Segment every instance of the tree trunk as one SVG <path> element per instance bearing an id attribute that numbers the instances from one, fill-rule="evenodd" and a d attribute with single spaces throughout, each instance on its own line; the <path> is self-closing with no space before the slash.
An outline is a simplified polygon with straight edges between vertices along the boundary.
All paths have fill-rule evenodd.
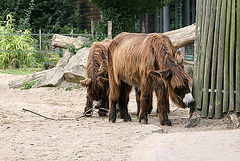
<path id="1" fill-rule="evenodd" d="M 175 30 L 174 30 L 167 32 L 163 33 L 169 36 L 176 50 L 177 49 L 183 47 L 192 45 L 194 44 L 195 36 L 195 30 L 196 26 L 197 25 L 194 24 L 190 25 L 186 27 Z"/>
<path id="2" fill-rule="evenodd" d="M 85 42 L 89 41 L 88 40 L 88 38 L 79 36 L 76 38 L 71 37 L 57 34 L 55 34 L 52 39 L 52 44 L 53 48 L 59 47 L 60 48 L 67 48 L 68 45 L 72 46 L 70 45 L 72 45 L 79 49 L 84 43 Z"/>

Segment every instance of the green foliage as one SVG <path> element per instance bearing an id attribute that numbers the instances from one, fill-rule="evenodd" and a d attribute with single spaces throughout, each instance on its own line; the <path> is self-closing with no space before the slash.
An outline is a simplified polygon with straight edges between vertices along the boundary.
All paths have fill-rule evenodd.
<path id="1" fill-rule="evenodd" d="M 0 52 L 0 68 L 4 69 L 7 68 L 16 68 L 29 67 L 33 67 L 36 65 L 35 60 L 33 53 L 25 52 L 26 51 L 35 51 L 34 47 L 33 46 L 35 40 L 29 35 L 30 31 L 28 30 L 23 31 L 14 29 L 14 20 L 12 15 L 8 13 L 6 20 L 8 21 L 4 21 L 0 22 L 0 35 L 1 33 L 0 37 L 0 50 L 7 51 L 24 51 L 22 52 Z M 16 35 L 11 35 L 14 34 Z"/>
<path id="2" fill-rule="evenodd" d="M 47 62 L 51 62 L 55 65 L 52 66 L 55 66 L 57 64 L 60 59 L 60 58 L 59 54 L 55 53 L 51 53 L 50 56 L 51 57 L 49 57 Z"/>
<path id="3" fill-rule="evenodd" d="M 9 74 L 18 75 L 29 75 L 35 73 L 33 72 L 38 72 L 44 69 L 38 68 L 21 68 L 19 69 L 12 69 L 0 70 L 1 73 Z"/>
<path id="4" fill-rule="evenodd" d="M 64 90 L 67 91 L 72 91 L 74 89 L 72 87 L 68 87 Z"/>
<path id="5" fill-rule="evenodd" d="M 21 90 L 24 90 L 29 89 L 39 81 L 37 80 L 33 80 L 35 81 L 24 82 L 24 84 L 21 88 Z"/>
<path id="6" fill-rule="evenodd" d="M 67 44 L 66 47 L 71 53 L 76 54 L 79 49 L 77 48 L 73 45 L 71 45 Z"/>
<path id="7" fill-rule="evenodd" d="M 170 2 L 170 0 L 152 0 L 148 1 L 144 0 L 133 0 L 129 1 L 115 0 L 92 0 L 92 2 L 96 3 L 98 7 L 101 11 L 103 16 L 103 18 L 96 26 L 95 31 L 98 32 L 102 31 L 102 33 L 106 35 L 107 33 L 107 21 L 112 21 L 113 25 L 112 31 L 113 35 L 114 36 L 115 36 L 119 33 L 124 31 L 129 32 L 135 32 L 135 23 L 136 23 L 139 16 L 140 15 L 144 13 L 152 13 L 157 7 L 161 7 Z"/>
<path id="8" fill-rule="evenodd" d="M 58 32 L 59 34 L 61 27 L 62 27 L 67 24 L 70 23 L 71 19 L 69 17 L 74 14 L 73 13 L 73 1 L 69 0 L 50 0 L 52 1 L 46 0 L 1 0 L 0 3 L 0 17 L 4 18 L 7 14 L 11 12 L 15 13 L 14 17 L 16 20 L 16 26 L 20 29 L 31 29 L 32 32 L 37 33 L 41 28 L 43 32 L 47 33 Z"/>

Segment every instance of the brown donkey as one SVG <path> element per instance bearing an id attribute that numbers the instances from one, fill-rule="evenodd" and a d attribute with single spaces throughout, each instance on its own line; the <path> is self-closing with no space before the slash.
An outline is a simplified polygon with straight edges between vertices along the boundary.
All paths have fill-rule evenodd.
<path id="1" fill-rule="evenodd" d="M 109 100 L 108 101 L 109 87 L 108 80 L 107 57 L 107 48 L 111 41 L 110 39 L 106 39 L 102 42 L 94 42 L 90 49 L 90 50 L 87 62 L 86 69 L 87 78 L 84 80 L 80 82 L 82 86 L 87 87 L 87 92 L 86 99 L 87 97 L 86 106 L 84 110 L 84 114 L 89 114 L 93 111 L 91 110 L 93 107 L 97 108 L 101 108 L 98 112 L 99 116 L 106 116 L 107 111 L 103 108 L 107 109 L 109 108 L 108 104 Z"/>
<path id="2" fill-rule="evenodd" d="M 148 121 L 147 115 L 151 100 L 153 89 L 156 93 L 157 97 L 157 104 L 159 115 L 159 120 L 162 125 L 166 124 L 171 125 L 171 121 L 168 119 L 169 105 L 169 95 L 173 102 L 179 106 L 184 108 L 194 103 L 194 99 L 191 94 L 188 84 L 190 80 L 189 76 L 184 71 L 174 60 L 174 50 L 170 43 L 167 42 L 161 34 L 152 34 L 146 35 L 136 34 L 122 33 L 117 36 L 114 39 L 110 44 L 108 48 L 108 68 L 110 92 L 109 97 L 109 122 L 116 122 L 116 104 L 118 104 L 121 118 L 125 121 L 130 121 L 131 119 L 127 107 L 129 96 L 132 86 L 141 88 L 139 121 L 142 123 L 147 123 Z"/>

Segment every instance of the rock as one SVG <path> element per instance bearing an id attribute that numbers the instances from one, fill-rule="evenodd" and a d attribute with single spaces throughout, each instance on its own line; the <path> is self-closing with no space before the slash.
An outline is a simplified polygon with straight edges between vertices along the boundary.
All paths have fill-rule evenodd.
<path id="1" fill-rule="evenodd" d="M 67 36 L 60 35 L 58 34 L 54 34 L 53 38 L 52 39 L 52 44 L 53 48 L 59 47 L 62 48 L 66 48 L 68 44 L 69 45 L 72 45 L 76 47 L 78 50 L 81 46 L 82 47 L 83 44 L 89 40 L 88 38 L 79 36 L 76 38 L 71 37 Z"/>
<path id="2" fill-rule="evenodd" d="M 229 114 L 229 116 L 235 127 L 238 128 L 240 127 L 240 121 L 236 113 L 233 113 Z"/>
<path id="3" fill-rule="evenodd" d="M 63 68 L 68 64 L 69 60 L 74 54 L 72 53 L 68 50 L 66 50 L 63 56 L 58 62 L 56 66 L 58 68 Z"/>
<path id="4" fill-rule="evenodd" d="M 195 110 L 191 109 L 193 110 L 190 117 L 188 122 L 185 124 L 185 128 L 190 128 L 194 127 L 198 125 L 200 121 L 200 114 L 198 110 L 196 108 Z"/>
<path id="5" fill-rule="evenodd" d="M 46 73 L 33 87 L 44 87 L 49 86 L 47 87 L 57 86 L 62 83 L 62 82 L 64 79 L 63 74 L 64 76 L 64 72 L 63 68 L 55 68 L 57 67 L 53 68 L 47 72 Z"/>
<path id="6" fill-rule="evenodd" d="M 153 131 L 152 129 L 152 133 L 163 133 L 164 129 L 163 131 L 163 128 L 159 127 L 156 127 Z"/>
<path id="7" fill-rule="evenodd" d="M 85 71 L 88 57 L 89 52 L 90 48 L 86 48 L 86 47 L 84 48 L 79 50 L 75 55 L 71 57 L 68 63 L 64 68 L 64 77 L 65 77 L 67 81 L 73 82 L 77 82 L 77 83 L 81 80 L 85 79 L 87 76 Z"/>
<path id="8" fill-rule="evenodd" d="M 83 44 L 89 41 L 89 39 L 85 37 L 78 36 L 74 41 L 73 44 L 77 49 L 81 48 Z"/>
<path id="9" fill-rule="evenodd" d="M 22 78 L 15 80 L 9 82 L 8 84 L 10 88 L 18 88 L 22 87 L 25 83 L 26 82 L 37 80 L 39 80 L 50 70 L 43 70 L 45 71 L 36 72 L 32 74 Z"/>

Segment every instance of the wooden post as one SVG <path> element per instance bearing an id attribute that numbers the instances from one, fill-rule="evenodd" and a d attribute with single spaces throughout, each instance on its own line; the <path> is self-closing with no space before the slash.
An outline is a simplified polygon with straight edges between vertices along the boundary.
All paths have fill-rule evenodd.
<path id="1" fill-rule="evenodd" d="M 108 21 L 108 38 L 111 39 L 112 39 L 112 21 Z"/>
<path id="2" fill-rule="evenodd" d="M 141 20 L 140 18 L 141 24 L 141 33 L 145 33 L 145 20 L 144 22 L 145 18 L 144 20 L 144 15 L 141 15 Z"/>
<path id="3" fill-rule="evenodd" d="M 226 23 L 226 29 L 225 38 L 224 55 L 224 87 L 223 104 L 223 113 L 227 113 L 228 112 L 229 102 L 229 42 L 230 36 L 229 38 L 230 32 L 230 21 L 231 5 L 232 0 L 228 0 L 227 4 Z"/>
<path id="4" fill-rule="evenodd" d="M 201 57 L 199 67 L 199 76 L 198 89 L 200 93 L 199 94 L 199 99 L 197 103 L 198 109 L 202 109 L 202 95 L 204 75 L 204 65 L 206 52 L 207 36 L 208 32 L 209 22 L 210 12 L 209 14 L 210 9 L 209 9 L 210 7 L 209 2 L 210 4 L 210 0 L 205 0 L 208 2 L 204 5 L 203 6 L 203 11 L 206 11 L 206 14 L 204 14 L 202 23 L 204 23 L 204 26 L 202 26 L 201 41 L 201 45 L 202 45 L 200 50 L 201 52 Z M 201 116 L 204 117 L 206 116 Z"/>
<path id="5" fill-rule="evenodd" d="M 39 31 L 39 48 L 41 51 L 41 28 Z"/>
<path id="6" fill-rule="evenodd" d="M 230 38 L 230 51 L 229 49 L 230 54 L 229 61 L 232 63 L 229 63 L 229 111 L 234 111 L 234 104 L 235 106 L 234 101 L 234 54 L 235 38 L 235 0 L 232 0 L 231 17 L 231 21 Z"/>
<path id="7" fill-rule="evenodd" d="M 145 17 L 146 29 L 145 30 L 148 35 L 148 13 L 145 13 Z"/>
<path id="8" fill-rule="evenodd" d="M 94 36 L 94 24 L 92 20 L 91 22 L 91 34 L 93 38 Z"/>
<path id="9" fill-rule="evenodd" d="M 211 118 L 213 117 L 215 110 L 215 97 L 216 79 L 217 66 L 218 50 L 219 33 L 220 13 L 221 5 L 221 1 L 217 0 L 216 16 L 215 23 L 214 35 L 213 44 L 212 61 L 211 79 L 211 88 L 210 99 L 209 108 L 208 117 Z"/>
<path id="10" fill-rule="evenodd" d="M 73 29 L 71 29 L 71 33 L 70 34 L 73 39 Z"/>
<path id="11" fill-rule="evenodd" d="M 205 41 L 207 41 L 206 54 L 205 63 L 204 80 L 203 100 L 202 110 L 201 115 L 203 117 L 207 117 L 208 110 L 209 104 L 209 86 L 210 74 L 211 64 L 213 43 L 214 23 L 215 25 L 215 16 L 216 0 L 212 0 L 211 5 L 210 22 L 209 26 L 208 39 Z M 213 92 L 215 91 L 210 91 Z"/>
<path id="12" fill-rule="evenodd" d="M 200 93 L 202 92 L 198 90 L 199 74 L 199 70 L 201 54 L 200 55 L 201 43 L 201 34 L 202 30 L 201 27 L 202 21 L 202 17 L 200 13 L 202 13 L 203 5 L 201 0 L 198 0 L 196 4 L 197 17 L 196 22 L 195 42 L 196 45 L 195 46 L 194 62 L 194 71 L 193 88 L 193 94 L 196 101 L 196 102 L 193 108 L 198 109 L 202 107 L 198 107 L 200 98 Z"/>
<path id="13" fill-rule="evenodd" d="M 236 109 L 236 112 L 240 112 L 240 1 L 238 0 L 237 1 L 237 20 L 236 18 L 237 22 L 236 33 L 237 36 L 236 41 L 237 39 L 236 44 L 236 107 L 235 105 Z"/>
<path id="14" fill-rule="evenodd" d="M 224 49 L 223 51 L 224 47 L 225 29 L 225 27 L 226 21 L 225 23 L 226 15 L 226 0 L 222 0 L 221 11 L 220 25 L 219 34 L 218 54 L 217 74 L 216 93 L 215 111 L 215 118 L 221 118 L 222 116 L 222 93 L 223 75 L 223 64 L 224 58 L 223 60 L 224 54 L 223 56 Z"/>

